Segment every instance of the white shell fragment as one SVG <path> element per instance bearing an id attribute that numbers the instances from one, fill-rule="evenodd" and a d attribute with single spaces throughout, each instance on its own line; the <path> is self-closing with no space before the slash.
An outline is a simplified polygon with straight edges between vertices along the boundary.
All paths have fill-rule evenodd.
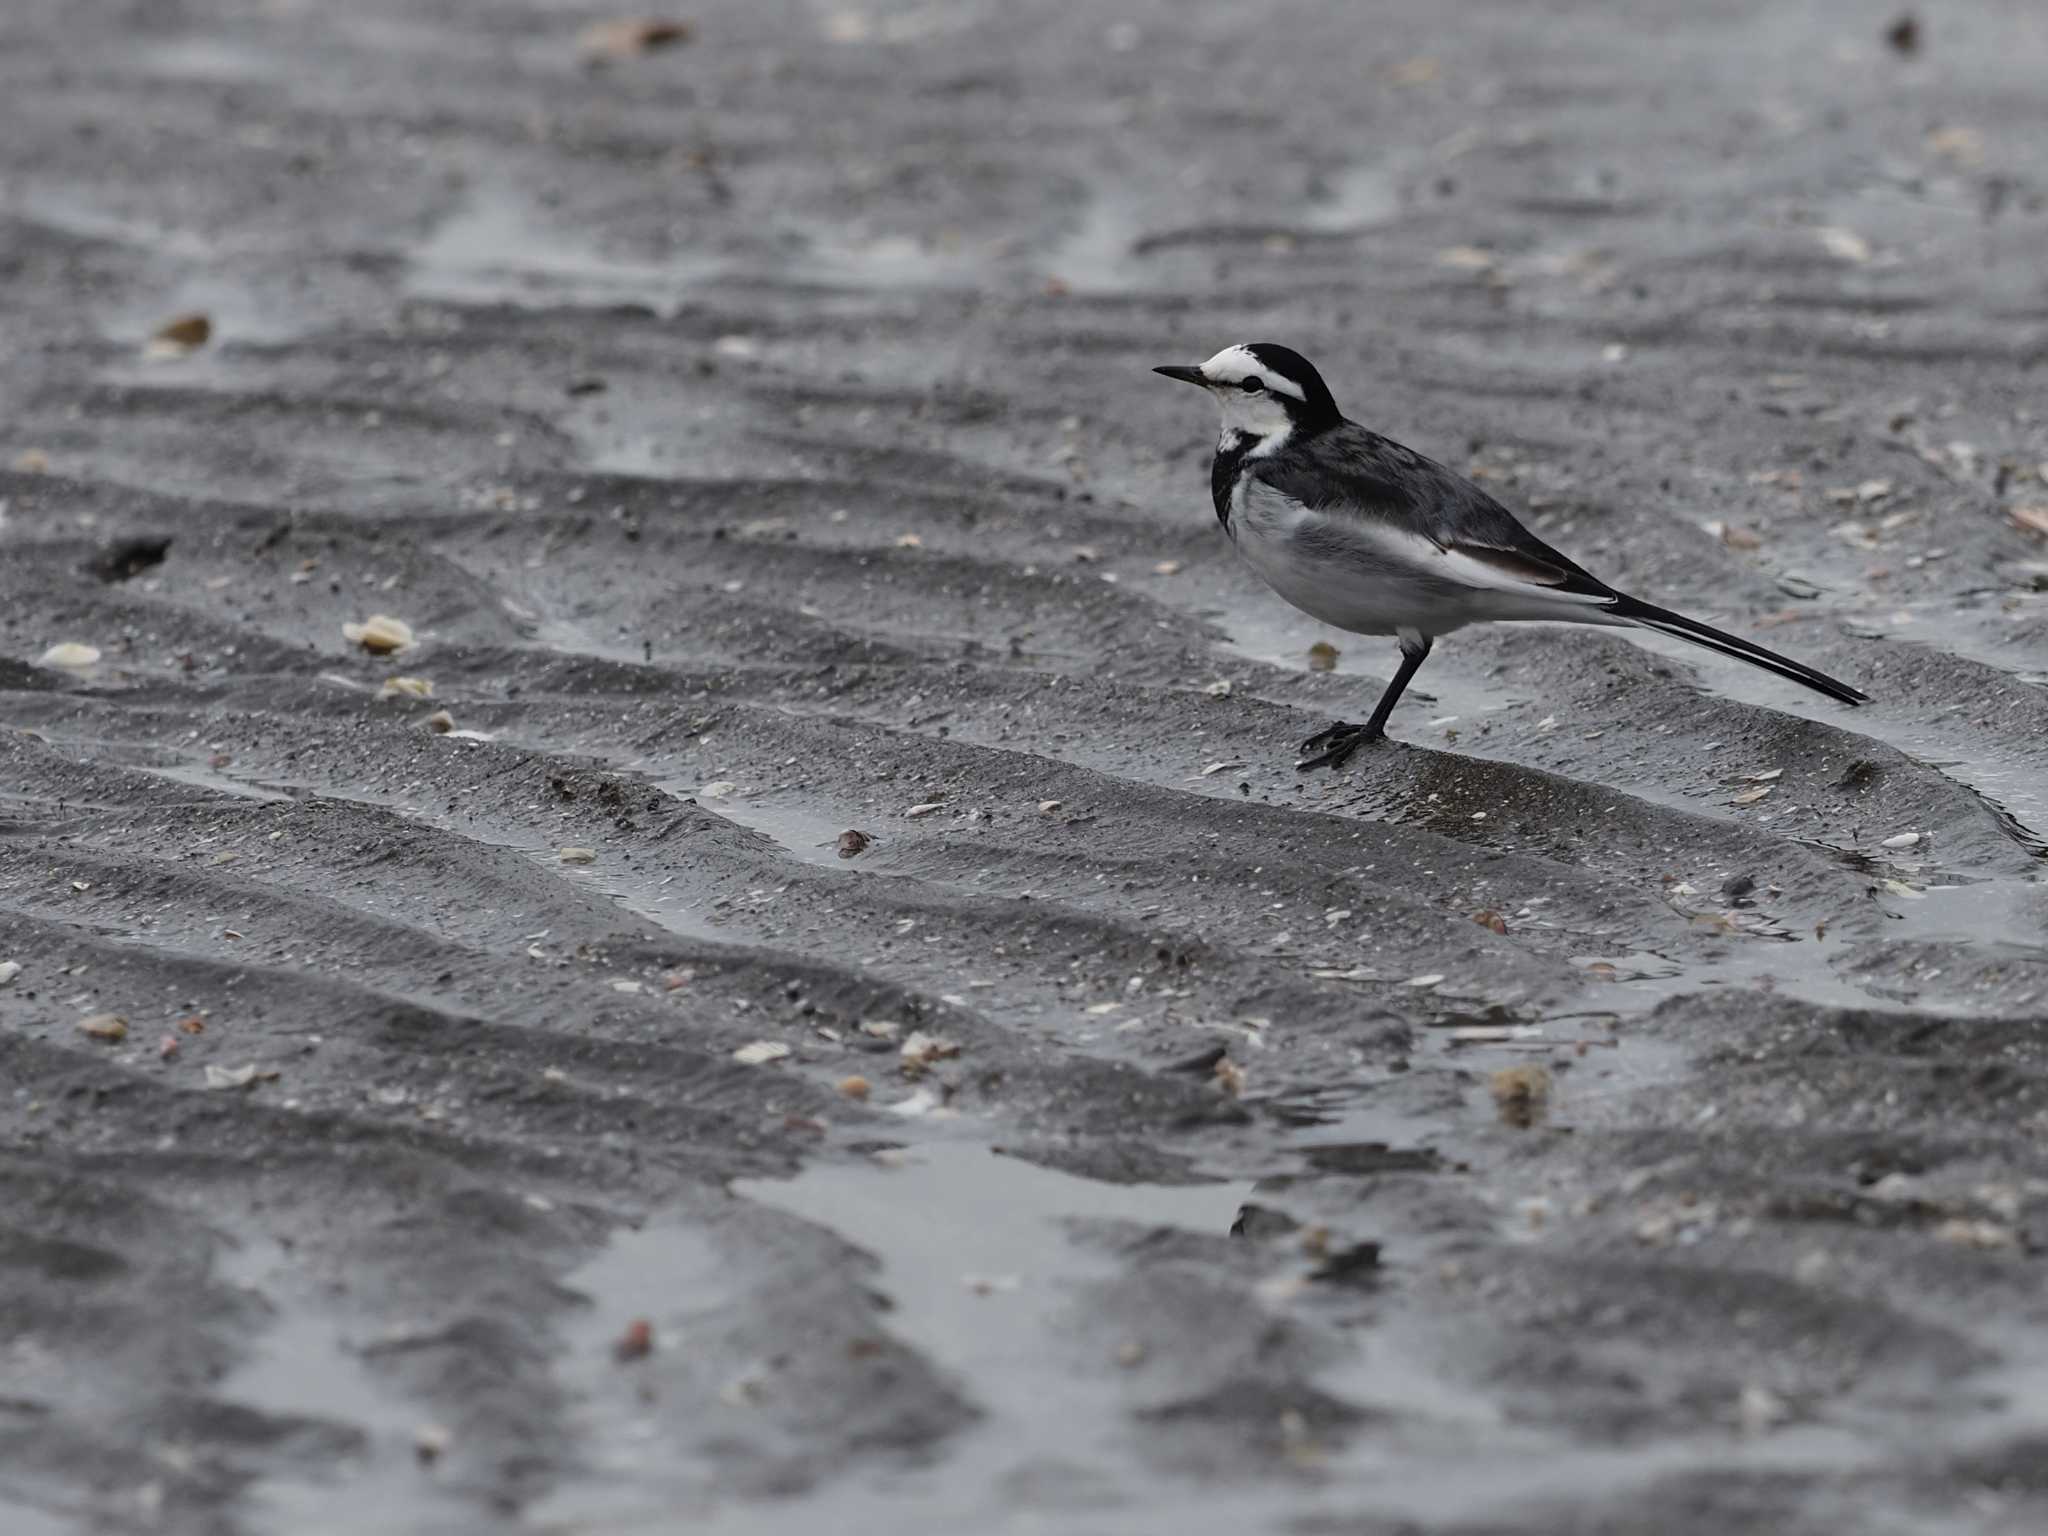
<path id="1" fill-rule="evenodd" d="M 957 1056 L 961 1050 L 957 1042 L 928 1034 L 917 1030 L 904 1040 L 900 1048 L 900 1056 L 905 1070 L 913 1072 L 921 1071 L 937 1061 Z"/>
<path id="2" fill-rule="evenodd" d="M 205 1087 L 211 1090 L 246 1088 L 256 1083 L 276 1080 L 280 1074 L 276 1068 L 264 1067 L 252 1062 L 232 1068 L 209 1064 L 203 1071 Z"/>
<path id="3" fill-rule="evenodd" d="M 761 1065 L 791 1056 L 791 1048 L 784 1042 L 765 1040 L 758 1040 L 739 1047 L 733 1053 L 733 1059 L 745 1065 Z"/>
<path id="4" fill-rule="evenodd" d="M 37 659 L 40 666 L 69 669 L 82 669 L 94 666 L 101 660 L 102 652 L 92 645 L 75 642 L 65 642 L 52 645 Z"/>
<path id="5" fill-rule="evenodd" d="M 362 623 L 348 623 L 343 625 L 344 638 L 374 655 L 386 655 L 412 648 L 417 643 L 410 624 L 393 617 L 381 614 L 372 616 Z"/>

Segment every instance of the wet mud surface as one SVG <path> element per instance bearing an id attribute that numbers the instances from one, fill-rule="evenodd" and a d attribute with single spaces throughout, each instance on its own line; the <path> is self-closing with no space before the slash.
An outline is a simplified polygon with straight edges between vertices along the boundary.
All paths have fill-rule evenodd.
<path id="1" fill-rule="evenodd" d="M 633 58 L 582 57 L 591 6 L 405 0 L 28 4 L 0 18 L 0 1522 L 11 1532 L 784 1532 L 2025 1532 L 2048 1520 L 2048 931 L 2048 621 L 2044 423 L 2048 25 L 2021 4 L 1950 7 L 1901 55 L 1869 7 L 1673 6 L 1625 29 L 1590 5 L 1427 6 L 703 4 L 688 42 Z M 1373 702 L 1395 652 L 1293 615 L 1233 562 L 1206 503 L 1207 409 L 1145 370 L 1267 336 L 1315 356 L 1349 413 L 1483 478 L 1545 537 L 1620 586 L 1781 647 L 1871 692 L 1855 713 L 1676 643 L 1537 627 L 1465 632 L 1440 645 L 1384 745 L 1337 777 L 1294 774 L 1294 743 Z M 416 645 L 379 659 L 343 636 L 375 613 L 405 620 Z M 196 351 L 146 357 L 157 327 L 198 309 L 213 332 Z"/>

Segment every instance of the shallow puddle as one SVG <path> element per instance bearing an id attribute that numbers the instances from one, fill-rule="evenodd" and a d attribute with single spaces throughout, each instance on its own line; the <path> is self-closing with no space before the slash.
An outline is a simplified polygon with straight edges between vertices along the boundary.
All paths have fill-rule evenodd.
<path id="1" fill-rule="evenodd" d="M 405 290 L 418 297 L 474 304 L 509 303 L 558 308 L 565 304 L 641 303 L 664 317 L 673 316 L 688 291 L 722 274 L 724 263 L 697 255 L 658 262 L 622 260 L 605 254 L 593 245 L 579 244 L 509 189 L 480 188 L 427 239 L 408 253 L 412 268 Z"/>
<path id="2" fill-rule="evenodd" d="M 1142 1384 L 1107 1359 L 1090 1366 L 1082 1357 L 1075 1326 L 1088 1283 L 1117 1276 L 1118 1263 L 1073 1238 L 1069 1223 L 1108 1220 L 1223 1237 L 1252 1189 L 1246 1182 L 1169 1186 L 1101 1183 L 1003 1156 L 981 1145 L 933 1143 L 905 1152 L 899 1167 L 868 1161 L 816 1165 L 789 1181 L 741 1180 L 734 1192 L 830 1229 L 880 1262 L 874 1285 L 893 1303 L 882 1325 L 971 1392 L 983 1418 L 966 1428 L 940 1468 L 863 1472 L 832 1489 L 830 1503 L 834 1528 L 909 1533 L 1049 1529 L 1044 1497 L 1069 1514 L 1093 1502 L 1087 1490 L 1116 1488 L 1129 1462 L 1130 1412 L 1142 1395 Z M 711 1524 L 718 1530 L 787 1531 L 792 1511 L 733 1505 Z M 1050 1479 L 1068 1492 L 1019 1498 L 1008 1519 L 991 1526 L 987 1490 L 1000 1486 L 1040 1488 Z"/>
<path id="3" fill-rule="evenodd" d="M 700 808 L 773 839 L 781 848 L 804 862 L 830 868 L 845 869 L 865 866 L 870 852 L 883 846 L 884 840 L 876 838 L 862 854 L 853 859 L 842 859 L 838 853 L 839 837 L 848 828 L 844 820 L 812 811 L 772 792 L 753 798 L 737 790 L 732 795 L 706 796 L 701 785 L 689 780 L 657 781 L 657 787 L 679 799 L 694 799 Z"/>
<path id="4" fill-rule="evenodd" d="M 1070 1235 L 1070 1222 L 1110 1220 L 1224 1237 L 1250 1190 L 1248 1182 L 1172 1186 L 1103 1184 L 1004 1156 L 979 1143 L 938 1141 L 887 1158 L 815 1164 L 791 1180 L 736 1180 L 733 1194 L 828 1229 L 879 1263 L 871 1285 L 887 1302 L 876 1323 L 970 1393 L 980 1417 L 962 1428 L 941 1463 L 927 1467 L 879 1457 L 815 1498 L 767 1504 L 684 1498 L 694 1530 L 783 1532 L 809 1525 L 906 1533 L 1046 1529 L 1047 1510 L 1022 1499 L 1011 1522 L 989 1524 L 987 1490 L 1008 1480 L 1037 1488 L 1054 1471 L 1062 1510 L 1120 1482 L 1134 1381 L 1112 1361 L 1084 1361 L 1073 1326 L 1088 1283 L 1115 1278 L 1120 1266 Z M 656 1217 L 640 1230 L 623 1234 L 565 1282 L 595 1304 L 567 1341 L 570 1359 L 601 1361 L 632 1318 L 647 1317 L 657 1338 L 687 1340 L 692 1316 L 731 1303 L 737 1279 L 701 1231 Z M 651 1472 L 688 1472 L 650 1412 L 638 1407 L 615 1375 L 585 1393 L 611 1427 L 595 1440 L 607 1446 L 605 1471 L 634 1475 L 614 1488 L 577 1481 L 558 1490 L 540 1512 L 549 1531 L 663 1531 L 682 1505 L 646 1503 Z M 689 1480 L 708 1486 L 712 1468 Z"/>
<path id="5" fill-rule="evenodd" d="M 334 1458 L 331 1464 L 261 1472 L 244 1497 L 259 1529 L 290 1530 L 312 1536 L 348 1536 L 371 1527 L 390 1533 L 418 1529 L 422 1478 L 410 1438 L 420 1426 L 419 1415 L 372 1378 L 359 1350 L 333 1314 L 313 1304 L 291 1284 L 295 1263 L 288 1250 L 271 1240 L 253 1239 L 239 1247 L 224 1247 L 215 1268 L 220 1280 L 262 1298 L 270 1317 L 249 1334 L 248 1348 L 236 1366 L 211 1391 L 217 1399 L 284 1420 L 314 1420 L 358 1431 L 363 1437 L 361 1454 Z"/>

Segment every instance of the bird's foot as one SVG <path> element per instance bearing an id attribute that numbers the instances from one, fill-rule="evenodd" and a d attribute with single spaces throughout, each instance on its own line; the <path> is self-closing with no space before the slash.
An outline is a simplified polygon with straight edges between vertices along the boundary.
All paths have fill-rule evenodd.
<path id="1" fill-rule="evenodd" d="M 1302 743 L 1301 751 L 1314 754 L 1297 762 L 1297 772 L 1305 772 L 1322 767 L 1339 768 L 1362 746 L 1386 739 L 1383 727 L 1372 724 L 1358 725 L 1338 722 Z"/>
<path id="2" fill-rule="evenodd" d="M 1301 742 L 1299 749 L 1304 754 L 1314 753 L 1328 746 L 1337 738 L 1360 727 L 1338 719 L 1332 722 L 1330 726 Z"/>

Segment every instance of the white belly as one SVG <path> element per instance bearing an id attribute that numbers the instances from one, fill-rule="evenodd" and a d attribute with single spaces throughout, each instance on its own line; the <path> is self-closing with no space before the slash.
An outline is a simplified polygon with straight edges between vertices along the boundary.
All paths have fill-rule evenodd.
<path id="1" fill-rule="evenodd" d="M 1295 607 L 1336 628 L 1365 635 L 1391 635 L 1404 628 L 1437 635 L 1470 621 L 1454 619 L 1437 604 L 1424 603 L 1424 587 L 1390 569 L 1382 573 L 1343 567 L 1329 560 L 1307 556 L 1286 536 L 1247 529 L 1239 531 L 1236 548 L 1249 566 L 1278 594 Z"/>
<path id="2" fill-rule="evenodd" d="M 1355 515 L 1313 511 L 1248 475 L 1233 488 L 1231 534 L 1243 559 L 1285 600 L 1323 622 L 1354 633 L 1385 636 L 1408 630 L 1435 638 L 1479 621 L 1550 620 L 1609 624 L 1600 598 L 1565 594 L 1529 583 L 1399 528 Z"/>
<path id="3" fill-rule="evenodd" d="M 1292 605 L 1335 628 L 1366 635 L 1392 635 L 1403 629 L 1439 636 L 1472 621 L 1460 612 L 1454 593 L 1409 562 L 1364 537 L 1346 538 L 1346 529 L 1247 476 L 1233 489 L 1231 533 L 1241 557 L 1271 588 Z"/>

